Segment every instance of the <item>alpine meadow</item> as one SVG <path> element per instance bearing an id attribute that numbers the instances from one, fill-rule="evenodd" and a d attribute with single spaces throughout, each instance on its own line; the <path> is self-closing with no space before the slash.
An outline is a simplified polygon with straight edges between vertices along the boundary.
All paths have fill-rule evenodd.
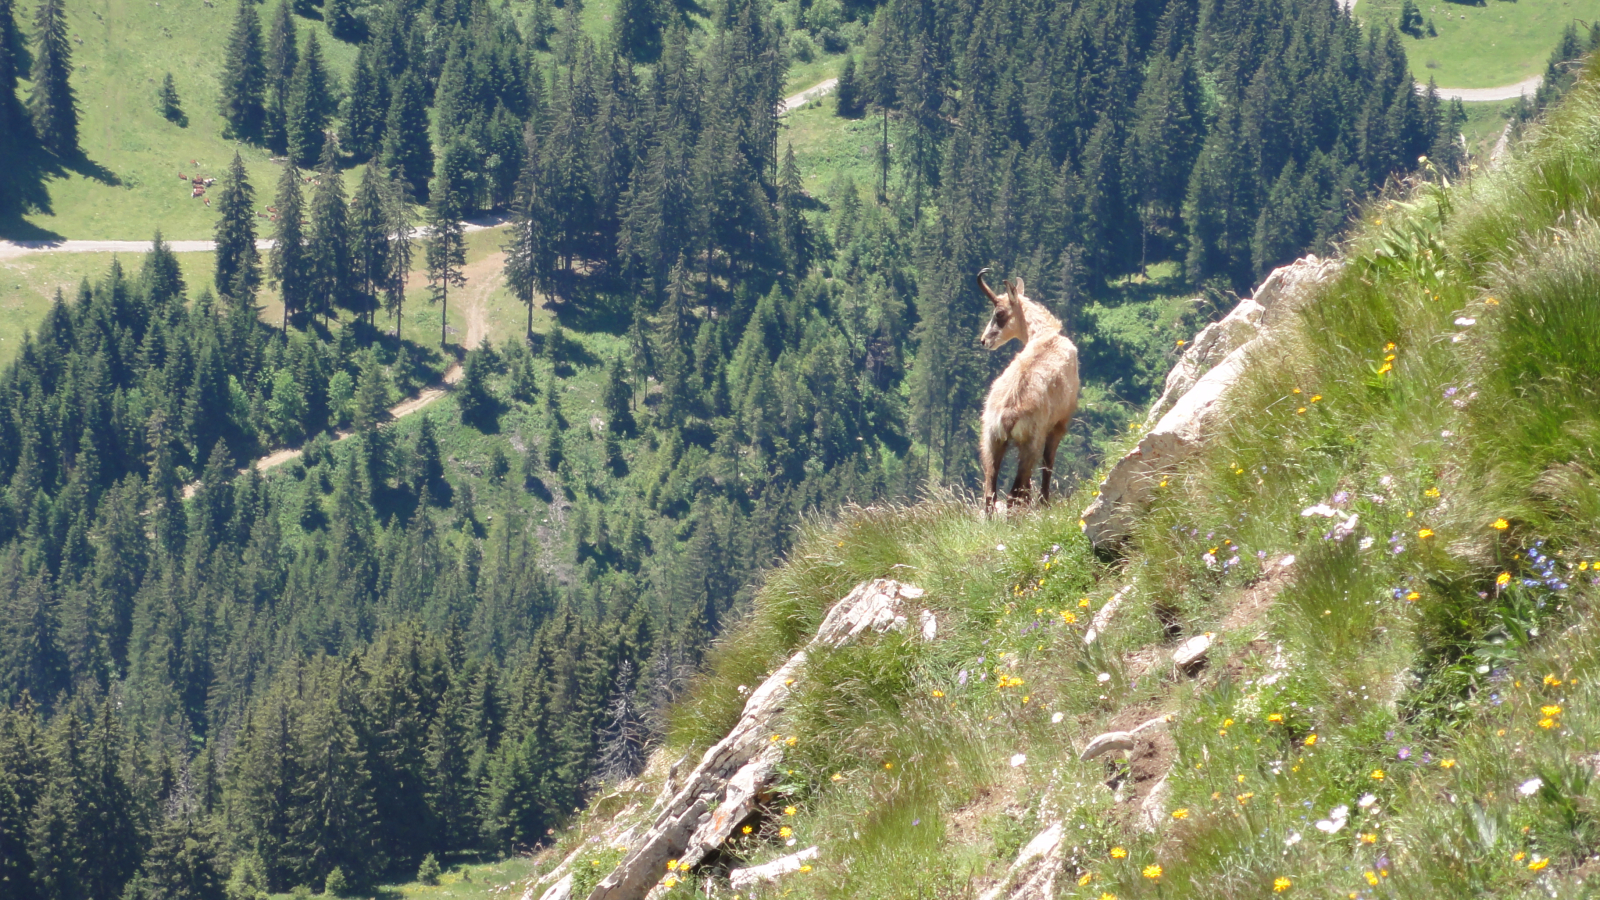
<path id="1" fill-rule="evenodd" d="M 1600 649 L 1588 619 L 1599 589 L 1600 68 L 1589 0 L 1390 6 L 1326 0 L 0 0 L 0 896 L 10 900 L 251 900 L 308 897 L 630 900 L 688 898 L 1590 897 L 1600 852 Z"/>

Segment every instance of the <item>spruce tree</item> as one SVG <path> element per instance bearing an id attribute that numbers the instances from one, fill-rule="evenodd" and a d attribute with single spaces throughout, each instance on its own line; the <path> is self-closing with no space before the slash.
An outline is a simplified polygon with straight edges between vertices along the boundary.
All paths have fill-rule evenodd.
<path id="1" fill-rule="evenodd" d="M 635 433 L 637 426 L 632 413 L 633 397 L 633 389 L 628 380 L 626 368 L 620 357 L 614 357 L 608 369 L 608 378 L 602 399 L 609 417 L 606 431 L 627 435 Z"/>
<path id="2" fill-rule="evenodd" d="M 414 73 L 407 72 L 394 87 L 384 127 L 383 164 L 406 184 L 412 197 L 426 200 L 429 180 L 433 169 L 433 155 L 429 140 L 430 128 L 422 88 Z"/>
<path id="3" fill-rule="evenodd" d="M 225 900 L 226 895 L 220 846 L 216 834 L 197 821 L 195 815 L 185 812 L 166 823 L 157 831 L 145 856 L 143 886 L 152 900 Z"/>
<path id="4" fill-rule="evenodd" d="M 540 292 L 548 296 L 553 288 L 553 277 L 557 261 L 557 255 L 550 230 L 551 212 L 548 207 L 550 197 L 542 182 L 541 157 L 535 144 L 528 148 L 516 191 L 516 199 L 509 240 L 504 247 L 506 254 L 505 277 L 514 294 L 523 302 L 527 312 L 526 335 L 532 336 L 534 309 Z M 537 139 L 530 137 L 530 144 Z"/>
<path id="5" fill-rule="evenodd" d="M 343 116 L 342 145 L 356 160 L 365 160 L 375 157 L 381 146 L 385 111 L 382 107 L 378 84 L 368 59 L 367 45 L 363 44 L 358 53 L 352 74 Z"/>
<path id="6" fill-rule="evenodd" d="M 266 73 L 263 61 L 262 35 L 254 0 L 242 0 L 229 38 L 221 80 L 221 112 L 225 121 L 224 134 L 228 137 L 250 141 L 261 139 L 265 116 L 263 103 Z"/>
<path id="7" fill-rule="evenodd" d="M 247 178 L 246 171 L 240 155 L 236 152 L 222 181 L 216 206 L 218 218 L 215 228 L 215 261 L 214 284 L 218 292 L 242 302 L 251 302 L 260 280 L 260 256 L 256 244 L 253 203 L 253 189 Z"/>
<path id="8" fill-rule="evenodd" d="M 160 110 L 164 118 L 176 124 L 185 125 L 187 120 L 181 106 L 180 100 L 171 73 L 167 72 L 164 76 L 157 98 Z"/>
<path id="9" fill-rule="evenodd" d="M 464 285 L 465 245 L 463 226 L 460 220 L 460 205 L 456 186 L 451 182 L 448 170 L 441 168 L 440 176 L 434 183 L 428 209 L 429 230 L 425 240 L 426 259 L 430 289 L 430 302 L 441 303 L 441 347 L 447 346 L 447 316 L 449 287 Z"/>
<path id="10" fill-rule="evenodd" d="M 349 227 L 352 282 L 361 307 L 370 317 L 376 313 L 378 292 L 386 286 L 390 252 L 390 239 L 384 195 L 386 188 L 382 171 L 372 162 L 365 167 L 350 208 Z"/>
<path id="11" fill-rule="evenodd" d="M 14 151 L 16 143 L 21 138 L 26 120 L 26 110 L 18 100 L 16 93 L 26 55 L 26 48 L 16 21 L 13 0 L 0 0 L 0 158 Z M 4 193 L 0 193 L 0 203 L 6 199 Z"/>
<path id="12" fill-rule="evenodd" d="M 292 164 L 286 164 L 278 185 L 276 199 L 276 226 L 274 230 L 274 245 L 269 258 L 267 275 L 270 283 L 278 288 L 284 308 L 283 326 L 286 331 L 289 320 L 302 314 L 310 307 L 311 275 L 304 245 L 302 226 L 303 205 L 299 173 Z"/>
<path id="13" fill-rule="evenodd" d="M 395 319 L 395 338 L 400 338 L 406 285 L 411 271 L 413 256 L 413 237 L 416 230 L 413 224 L 411 202 L 407 184 L 401 178 L 386 176 L 384 196 L 385 226 L 390 237 L 387 264 L 382 284 L 385 297 L 385 305 Z"/>
<path id="14" fill-rule="evenodd" d="M 863 108 L 862 91 L 857 72 L 857 66 L 854 54 L 850 54 L 846 58 L 837 82 L 836 91 L 836 112 L 839 117 L 853 118 L 861 115 Z"/>
<path id="15" fill-rule="evenodd" d="M 323 19 L 331 35 L 339 40 L 352 41 L 358 39 L 360 30 L 357 22 L 352 13 L 350 0 L 323 0 Z"/>
<path id="16" fill-rule="evenodd" d="M 286 154 L 288 141 L 287 112 L 291 85 L 298 62 L 297 34 L 289 0 L 281 0 L 274 13 L 267 44 L 265 66 L 268 97 L 265 110 L 265 134 L 267 146 L 276 154 Z"/>
<path id="17" fill-rule="evenodd" d="M 305 168 L 315 165 L 321 157 L 330 110 L 328 77 L 316 33 L 312 30 L 308 37 L 305 49 L 296 66 L 286 107 L 287 153 L 294 165 Z"/>
<path id="18" fill-rule="evenodd" d="M 57 156 L 68 156 L 78 151 L 78 105 L 69 79 L 72 69 L 65 11 L 61 0 L 42 0 L 35 14 L 34 55 L 31 76 L 33 83 L 29 104 L 35 131 L 41 144 Z"/>
<path id="19" fill-rule="evenodd" d="M 330 318 L 337 308 L 352 306 L 352 259 L 348 220 L 349 207 L 338 166 L 338 142 L 330 137 L 323 145 L 310 211 L 310 227 L 306 248 L 309 281 L 308 290 L 314 312 Z"/>

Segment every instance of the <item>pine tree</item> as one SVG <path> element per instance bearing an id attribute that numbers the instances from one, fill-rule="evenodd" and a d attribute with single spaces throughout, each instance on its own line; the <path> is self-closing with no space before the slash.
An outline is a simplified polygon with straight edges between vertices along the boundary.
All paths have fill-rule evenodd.
<path id="1" fill-rule="evenodd" d="M 425 246 L 431 302 L 441 303 L 441 347 L 447 347 L 447 327 L 448 293 L 451 286 L 464 286 L 465 246 L 464 232 L 460 217 L 460 206 L 456 187 L 450 180 L 448 171 L 441 168 L 440 178 L 433 183 L 428 209 L 429 231 L 425 239 Z"/>
<path id="2" fill-rule="evenodd" d="M 158 104 L 163 117 L 169 121 L 182 126 L 187 124 L 187 119 L 182 109 L 177 91 L 171 73 L 167 71 L 164 75 L 161 86 L 158 92 Z"/>
<path id="3" fill-rule="evenodd" d="M 426 200 L 429 180 L 433 169 L 433 157 L 429 139 L 430 128 L 422 89 L 415 74 L 407 72 L 393 88 L 384 129 L 383 164 L 408 186 L 411 197 Z"/>
<path id="4" fill-rule="evenodd" d="M 224 136 L 245 140 L 257 140 L 262 136 L 265 114 L 263 99 L 266 73 L 263 61 L 261 28 L 255 9 L 255 0 L 241 0 L 229 40 L 221 80 L 221 112 L 225 121 Z"/>
<path id="5" fill-rule="evenodd" d="M 311 31 L 308 37 L 305 49 L 296 66 L 286 108 L 287 152 L 294 165 L 307 168 L 316 164 L 322 153 L 328 119 L 331 112 L 328 77 L 315 31 Z"/>
<path id="6" fill-rule="evenodd" d="M 337 160 L 339 154 L 337 140 L 330 138 L 323 145 L 310 210 L 310 227 L 306 247 L 306 263 L 308 267 L 308 292 L 313 312 L 330 318 L 337 308 L 350 306 L 352 299 L 352 256 L 347 218 L 349 209 Z"/>
<path id="7" fill-rule="evenodd" d="M 219 293 L 244 302 L 252 302 L 260 279 L 260 256 L 256 245 L 252 189 L 241 156 L 236 152 L 222 183 L 216 206 L 218 218 L 215 230 L 215 261 L 214 284 Z"/>
<path id="8" fill-rule="evenodd" d="M 535 138 L 530 133 L 529 144 L 516 190 L 516 202 L 510 236 L 504 248 L 506 254 L 505 275 L 507 283 L 527 309 L 526 334 L 531 337 L 533 329 L 533 315 L 539 293 L 549 295 L 553 289 L 553 279 L 557 262 L 557 253 L 550 229 L 552 213 L 549 207 L 549 196 L 542 182 L 541 158 Z"/>
<path id="9" fill-rule="evenodd" d="M 67 156 L 78 151 L 78 110 L 77 101 L 69 79 L 72 69 L 65 11 L 61 0 L 42 0 L 35 15 L 34 54 L 31 76 L 33 85 L 29 101 L 35 131 L 42 145 L 58 156 Z"/>
<path id="10" fill-rule="evenodd" d="M 289 0 L 281 0 L 274 13 L 266 50 L 265 69 L 267 81 L 267 101 L 265 111 L 265 134 L 267 146 L 276 154 L 286 154 L 288 138 L 287 110 L 293 77 L 298 64 L 297 33 Z"/>
<path id="11" fill-rule="evenodd" d="M 274 231 L 274 245 L 269 258 L 267 274 L 270 282 L 278 288 L 284 308 L 283 326 L 286 331 L 289 320 L 302 314 L 310 308 L 311 273 L 304 244 L 302 226 L 303 206 L 299 173 L 293 164 L 285 164 L 277 189 L 276 202 L 276 227 Z"/>

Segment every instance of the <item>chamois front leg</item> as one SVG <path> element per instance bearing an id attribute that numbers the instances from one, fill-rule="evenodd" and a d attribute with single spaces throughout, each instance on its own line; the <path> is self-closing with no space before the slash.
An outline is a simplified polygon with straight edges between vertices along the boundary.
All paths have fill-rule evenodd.
<path id="1" fill-rule="evenodd" d="M 986 516 L 993 516 L 997 494 L 1000 464 L 1006 451 L 1006 439 L 992 437 L 986 432 L 981 440 L 980 449 L 980 457 L 984 472 L 984 507 Z"/>

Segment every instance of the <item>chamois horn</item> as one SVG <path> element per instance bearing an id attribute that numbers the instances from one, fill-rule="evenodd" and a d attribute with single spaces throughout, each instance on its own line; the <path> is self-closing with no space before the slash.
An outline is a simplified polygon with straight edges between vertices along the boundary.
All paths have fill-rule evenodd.
<path id="1" fill-rule="evenodd" d="M 979 289 L 988 299 L 993 306 L 999 306 L 1001 302 L 999 297 L 995 293 L 987 284 L 984 279 L 985 274 L 990 272 L 990 267 L 985 267 L 977 273 L 976 279 Z"/>

